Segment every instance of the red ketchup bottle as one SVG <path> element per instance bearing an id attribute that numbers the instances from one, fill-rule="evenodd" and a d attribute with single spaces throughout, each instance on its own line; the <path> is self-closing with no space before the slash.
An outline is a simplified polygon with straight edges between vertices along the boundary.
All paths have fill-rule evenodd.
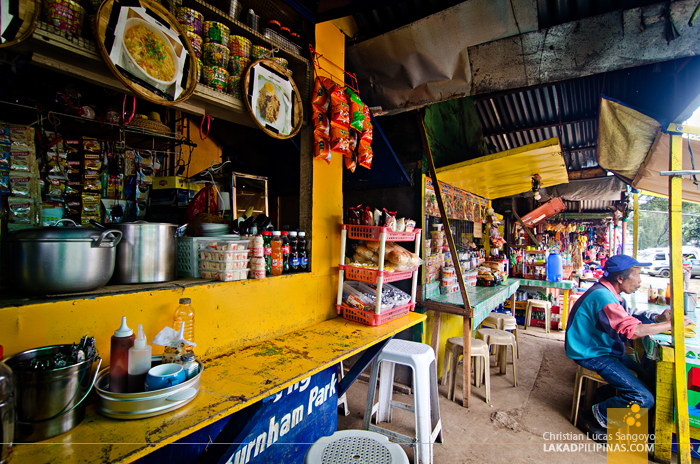
<path id="1" fill-rule="evenodd" d="M 127 385 L 128 379 L 128 361 L 129 349 L 134 346 L 135 335 L 132 330 L 126 324 L 126 317 L 122 317 L 121 327 L 115 331 L 111 339 L 109 383 L 111 392 L 120 393 L 128 393 Z"/>

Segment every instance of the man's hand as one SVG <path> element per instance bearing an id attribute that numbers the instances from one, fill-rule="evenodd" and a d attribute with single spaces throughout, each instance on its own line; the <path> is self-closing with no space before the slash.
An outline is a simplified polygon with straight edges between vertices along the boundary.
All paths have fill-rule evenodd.
<path id="1" fill-rule="evenodd" d="M 656 322 L 658 323 L 672 320 L 672 312 L 670 309 L 666 309 L 666 310 L 656 316 L 655 321 Z M 694 322 L 694 321 L 686 316 L 684 318 L 684 325 L 687 326 L 695 323 Z"/>

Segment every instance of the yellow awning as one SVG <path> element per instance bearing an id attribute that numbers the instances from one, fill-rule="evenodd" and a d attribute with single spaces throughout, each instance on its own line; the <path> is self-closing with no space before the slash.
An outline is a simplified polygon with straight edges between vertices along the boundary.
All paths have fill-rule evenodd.
<path id="1" fill-rule="evenodd" d="M 438 180 L 488 199 L 494 199 L 522 193 L 531 189 L 531 179 L 533 175 L 539 174 L 541 178 L 541 187 L 548 187 L 569 182 L 568 175 L 558 138 L 557 137 L 490 155 L 436 169 Z"/>

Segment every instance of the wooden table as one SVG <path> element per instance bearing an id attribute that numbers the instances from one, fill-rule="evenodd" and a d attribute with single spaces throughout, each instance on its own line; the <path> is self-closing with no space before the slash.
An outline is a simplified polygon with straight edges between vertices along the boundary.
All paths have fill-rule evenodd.
<path id="1" fill-rule="evenodd" d="M 431 345 L 437 356 L 441 322 L 443 313 L 459 315 L 463 317 L 463 335 L 464 339 L 463 348 L 463 407 L 470 407 L 471 383 L 471 342 L 472 328 L 477 326 L 483 322 L 491 311 L 511 297 L 512 308 L 514 307 L 515 293 L 521 283 L 516 279 L 508 279 L 500 285 L 493 287 L 471 287 L 467 289 L 471 310 L 465 309 L 461 293 L 454 293 L 446 295 L 438 295 L 420 303 L 424 308 L 436 312 L 433 321 Z"/>
<path id="2" fill-rule="evenodd" d="M 557 282 L 551 282 L 544 280 L 535 280 L 520 278 L 514 279 L 515 280 L 519 281 L 521 287 L 530 287 L 550 289 L 558 289 L 564 291 L 564 295 L 562 313 L 561 326 L 565 329 L 567 324 L 569 299 L 571 290 L 576 288 L 575 283 L 570 280 L 564 280 Z M 510 307 L 513 309 L 513 314 L 515 314 L 514 305 Z"/>
<path id="3" fill-rule="evenodd" d="M 654 360 L 656 365 L 656 373 L 655 384 L 656 388 L 654 421 L 655 435 L 654 458 L 655 462 L 669 463 L 671 459 L 671 448 L 672 436 L 675 430 L 674 419 L 674 352 L 671 335 L 658 334 L 649 337 L 645 337 L 637 344 L 638 348 L 642 347 L 648 358 Z M 634 308 L 638 311 L 646 311 L 651 310 L 658 314 L 671 307 L 667 305 L 659 305 L 648 302 L 648 297 L 646 293 L 636 293 L 629 295 L 623 295 L 628 304 L 628 308 Z M 697 352 L 700 348 L 700 336 L 697 335 L 693 338 L 686 338 L 686 350 L 691 350 Z M 690 437 L 696 439 L 700 439 L 700 423 L 696 422 L 694 427 L 691 418 Z M 696 320 L 696 324 L 700 324 L 700 314 L 692 313 L 687 316 Z"/>
<path id="4" fill-rule="evenodd" d="M 412 313 L 378 327 L 367 326 L 338 317 L 263 343 L 234 350 L 228 354 L 208 361 L 202 374 L 202 385 L 198 397 L 189 404 L 173 412 L 140 420 L 121 421 L 101 416 L 92 404 L 88 406 L 85 419 L 79 426 L 67 433 L 36 444 L 17 444 L 14 449 L 12 462 L 17 464 L 42 463 L 121 463 L 132 462 L 158 449 L 278 392 L 359 352 L 367 353 L 387 341 L 396 334 L 425 320 L 425 314 Z M 355 378 L 349 372 L 338 387 L 339 397 Z"/>

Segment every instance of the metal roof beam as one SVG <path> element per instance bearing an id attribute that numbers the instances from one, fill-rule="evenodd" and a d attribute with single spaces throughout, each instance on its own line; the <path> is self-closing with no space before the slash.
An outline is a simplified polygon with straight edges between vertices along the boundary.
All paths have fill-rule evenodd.
<path id="1" fill-rule="evenodd" d="M 503 135 L 515 133 L 554 127 L 585 122 L 598 122 L 598 117 L 591 117 L 589 118 L 583 118 L 566 121 L 554 121 L 550 123 L 527 126 L 509 129 L 485 132 L 484 137 Z"/>

